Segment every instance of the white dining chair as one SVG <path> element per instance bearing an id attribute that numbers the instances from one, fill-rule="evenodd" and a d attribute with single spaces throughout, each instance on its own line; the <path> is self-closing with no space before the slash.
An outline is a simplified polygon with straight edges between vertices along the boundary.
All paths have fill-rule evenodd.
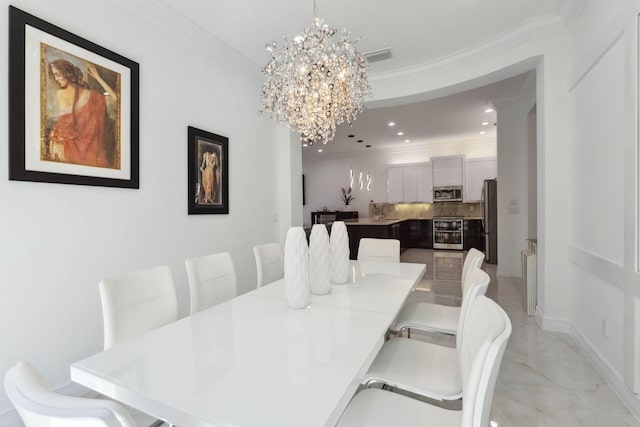
<path id="1" fill-rule="evenodd" d="M 256 245 L 253 249 L 256 262 L 257 272 L 257 286 L 258 288 L 264 285 L 278 280 L 284 278 L 284 256 L 282 246 L 278 243 L 265 243 L 267 244 Z"/>
<path id="2" fill-rule="evenodd" d="M 178 320 L 178 306 L 176 290 L 171 271 L 168 266 L 161 266 L 103 279 L 99 285 L 103 312 L 104 330 L 104 348 L 108 349 L 115 345 Z"/>
<path id="3" fill-rule="evenodd" d="M 185 261 L 190 291 L 190 313 L 193 314 L 204 309 L 228 300 L 237 296 L 237 282 L 235 268 L 230 253 L 224 252 L 189 259 Z"/>
<path id="4" fill-rule="evenodd" d="M 363 383 L 366 387 L 376 383 L 381 383 L 440 401 L 460 399 L 463 392 L 460 374 L 464 352 L 464 340 L 469 339 L 474 339 L 473 330 L 468 318 L 479 296 L 483 296 L 489 283 L 489 276 L 482 270 L 475 268 L 470 271 L 466 279 L 467 291 L 464 298 L 461 313 L 459 317 L 455 348 L 443 346 L 419 340 L 404 338 L 394 338 L 385 342 L 364 377 Z"/>
<path id="5" fill-rule="evenodd" d="M 484 296 L 478 296 L 469 313 L 467 331 L 470 338 L 463 340 L 460 352 L 460 366 L 463 394 L 462 411 L 450 410 L 399 394 L 376 388 L 365 389 L 355 395 L 343 413 L 337 425 L 339 427 L 365 426 L 370 427 L 386 426 L 403 427 L 427 426 L 440 427 L 489 427 L 490 415 L 496 381 L 507 343 L 512 330 L 511 323 L 503 309 L 495 302 Z"/>
<path id="6" fill-rule="evenodd" d="M 16 365 L 8 370 L 5 375 L 4 384 L 7 396 L 16 409 L 26 427 L 76 426 L 81 427 L 89 426 L 110 427 L 135 427 L 136 424 L 124 408 L 115 402 L 103 399 L 92 399 L 67 396 L 50 391 L 40 373 L 26 361 L 19 361 Z"/>
<path id="7" fill-rule="evenodd" d="M 361 238 L 359 242 L 357 257 L 357 261 L 369 261 L 392 262 L 400 262 L 400 241 L 396 239 Z"/>
<path id="8" fill-rule="evenodd" d="M 412 329 L 430 332 L 435 332 L 453 335 L 456 333 L 461 306 L 450 306 L 432 303 L 422 302 L 413 302 L 406 305 L 399 314 L 391 330 L 400 336 L 406 329 L 409 337 Z M 465 285 L 467 276 L 473 268 L 481 268 L 485 255 L 473 247 L 467 254 L 463 266 L 461 277 L 462 298 L 468 289 Z"/>

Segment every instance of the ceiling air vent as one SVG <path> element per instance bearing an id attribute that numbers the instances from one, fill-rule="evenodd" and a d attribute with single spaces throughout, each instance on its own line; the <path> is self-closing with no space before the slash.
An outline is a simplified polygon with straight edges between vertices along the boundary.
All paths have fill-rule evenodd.
<path id="1" fill-rule="evenodd" d="M 384 48 L 363 53 L 363 55 L 369 63 L 382 61 L 388 59 L 392 57 L 391 48 L 387 47 L 388 48 Z"/>

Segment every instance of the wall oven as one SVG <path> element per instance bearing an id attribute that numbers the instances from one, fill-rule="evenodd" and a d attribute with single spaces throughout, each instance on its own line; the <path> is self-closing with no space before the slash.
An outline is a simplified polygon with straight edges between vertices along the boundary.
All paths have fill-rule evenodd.
<path id="1" fill-rule="evenodd" d="M 463 218 L 438 217 L 433 217 L 433 249 L 446 249 L 463 250 Z"/>

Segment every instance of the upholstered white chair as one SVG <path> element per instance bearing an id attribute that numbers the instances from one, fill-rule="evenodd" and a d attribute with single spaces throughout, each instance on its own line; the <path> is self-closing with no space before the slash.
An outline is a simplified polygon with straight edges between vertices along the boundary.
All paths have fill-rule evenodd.
<path id="1" fill-rule="evenodd" d="M 258 288 L 264 285 L 278 280 L 284 278 L 284 256 L 282 246 L 278 243 L 265 243 L 267 244 L 256 245 L 253 249 L 256 262 L 257 272 L 257 286 Z"/>
<path id="2" fill-rule="evenodd" d="M 508 316 L 495 302 L 483 296 L 478 296 L 469 313 L 468 324 L 465 330 L 470 336 L 463 341 L 459 356 L 463 393 L 463 405 L 461 411 L 448 410 L 399 394 L 379 389 L 366 389 L 355 395 L 342 415 L 337 427 L 365 426 L 370 427 L 384 426 L 405 427 L 425 426 L 444 427 L 488 427 L 495 385 L 504 353 L 512 328 Z"/>
<path id="3" fill-rule="evenodd" d="M 171 271 L 168 266 L 160 266 L 104 279 L 99 285 L 102 304 L 104 325 L 104 348 L 107 349 L 115 345 L 178 320 L 178 307 L 176 290 Z"/>
<path id="4" fill-rule="evenodd" d="M 394 338 L 385 342 L 364 377 L 363 384 L 368 386 L 378 382 L 437 400 L 456 400 L 462 397 L 463 389 L 460 375 L 464 354 L 464 341 L 468 339 L 475 339 L 473 335 L 474 329 L 468 319 L 478 297 L 484 294 L 489 283 L 489 276 L 482 270 L 475 268 L 470 271 L 466 279 L 467 290 L 464 297 L 459 318 L 456 339 L 456 347 L 452 348 L 418 340 L 403 338 Z"/>
<path id="5" fill-rule="evenodd" d="M 357 256 L 357 261 L 369 261 L 392 262 L 400 262 L 400 241 L 396 239 L 360 238 Z"/>
<path id="6" fill-rule="evenodd" d="M 74 426 L 81 427 L 89 426 L 112 427 L 136 427 L 135 423 L 123 407 L 113 401 L 101 399 L 91 399 L 68 396 L 49 391 L 43 378 L 36 369 L 27 362 L 21 361 L 6 372 L 4 383 L 7 395 L 22 419 L 26 427 Z"/>
<path id="7" fill-rule="evenodd" d="M 410 330 L 415 329 L 423 331 L 434 332 L 449 334 L 456 334 L 461 307 L 457 306 L 449 306 L 431 303 L 421 302 L 414 302 L 406 305 L 399 314 L 392 329 L 399 335 L 406 329 L 410 338 Z M 480 268 L 484 260 L 485 255 L 473 247 L 467 254 L 463 267 L 461 277 L 462 294 L 463 298 L 467 290 L 465 279 L 473 268 Z"/>
<path id="8" fill-rule="evenodd" d="M 192 314 L 230 299 L 237 296 L 237 286 L 235 269 L 231 255 L 227 252 L 225 252 L 189 259 L 185 261 L 190 291 L 190 313 Z"/>

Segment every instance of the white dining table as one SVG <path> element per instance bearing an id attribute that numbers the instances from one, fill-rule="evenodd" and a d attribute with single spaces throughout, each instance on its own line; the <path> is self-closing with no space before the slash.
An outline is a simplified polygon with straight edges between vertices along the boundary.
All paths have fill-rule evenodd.
<path id="1" fill-rule="evenodd" d="M 288 308 L 284 280 L 277 281 L 71 364 L 71 380 L 148 414 L 181 427 L 216 426 L 274 426 L 283 427 L 334 426 L 384 341 L 384 336 L 407 297 L 424 275 L 427 267 L 423 264 L 401 263 L 379 263 L 350 261 L 351 274 L 346 284 L 333 284 L 328 295 L 312 295 L 308 308 L 294 309 Z"/>

